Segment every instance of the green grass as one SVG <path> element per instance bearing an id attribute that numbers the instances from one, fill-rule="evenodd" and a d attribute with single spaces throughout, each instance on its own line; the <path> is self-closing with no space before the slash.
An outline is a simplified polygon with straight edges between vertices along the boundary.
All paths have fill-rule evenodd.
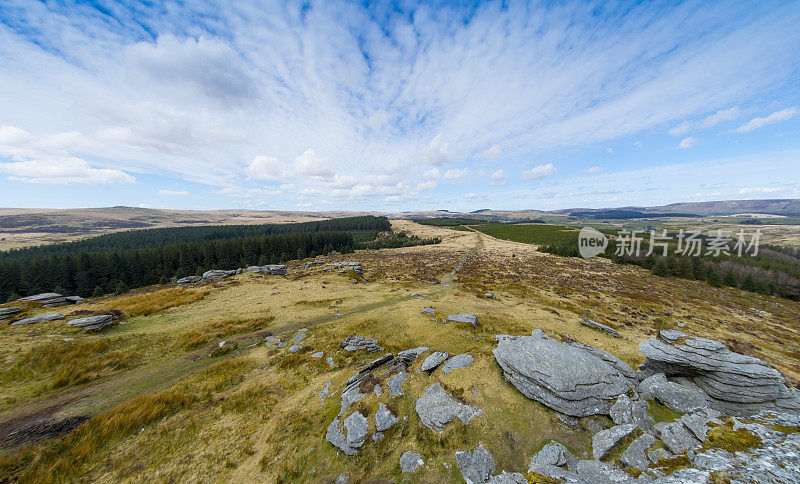
<path id="1" fill-rule="evenodd" d="M 520 225 L 508 224 L 487 224 L 476 227 L 476 229 L 490 236 L 505 240 L 538 245 L 552 245 L 567 244 L 571 243 L 577 245 L 578 230 L 559 225 L 541 224 Z"/>
<path id="2" fill-rule="evenodd" d="M 419 219 L 412 219 L 412 221 L 423 225 L 426 225 L 444 227 L 451 227 L 465 225 L 473 225 L 486 223 L 486 220 L 463 218 L 457 218 L 439 217 L 441 218 Z"/>

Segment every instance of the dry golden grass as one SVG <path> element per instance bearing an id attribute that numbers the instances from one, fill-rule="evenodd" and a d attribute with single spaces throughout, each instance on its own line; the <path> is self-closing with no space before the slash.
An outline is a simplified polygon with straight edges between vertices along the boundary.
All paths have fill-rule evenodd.
<path id="1" fill-rule="evenodd" d="M 178 287 L 174 287 L 141 294 L 135 294 L 116 298 L 108 302 L 104 306 L 108 309 L 113 309 L 120 310 L 130 317 L 145 315 L 149 315 L 168 308 L 177 306 L 196 301 L 205 297 L 210 291 L 203 289 L 187 289 Z"/>
<path id="2" fill-rule="evenodd" d="M 184 334 L 181 339 L 181 344 L 184 349 L 189 350 L 195 349 L 208 344 L 225 337 L 237 334 L 250 332 L 265 328 L 274 318 L 270 316 L 268 317 L 249 319 L 228 319 L 214 322 L 203 325 Z"/>

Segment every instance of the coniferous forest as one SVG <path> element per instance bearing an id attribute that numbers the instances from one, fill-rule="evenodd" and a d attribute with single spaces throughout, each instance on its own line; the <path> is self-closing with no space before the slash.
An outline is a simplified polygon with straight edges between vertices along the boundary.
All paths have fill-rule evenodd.
<path id="1" fill-rule="evenodd" d="M 43 292 L 56 292 L 86 297 L 125 291 L 131 288 L 167 282 L 190 275 L 198 275 L 208 269 L 232 269 L 254 265 L 262 265 L 325 254 L 332 251 L 349 252 L 355 247 L 354 234 L 362 236 L 366 230 L 374 234 L 392 229 L 386 217 L 363 216 L 312 222 L 281 224 L 186 227 L 137 230 L 114 233 L 75 242 L 20 249 L 0 253 L 0 301 Z"/>

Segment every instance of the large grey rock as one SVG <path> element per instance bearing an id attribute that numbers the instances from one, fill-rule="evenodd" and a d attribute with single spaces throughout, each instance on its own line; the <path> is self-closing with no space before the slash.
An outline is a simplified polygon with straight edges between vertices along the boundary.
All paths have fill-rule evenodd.
<path id="1" fill-rule="evenodd" d="M 302 349 L 301 345 L 293 344 L 288 349 L 289 352 L 294 353 Z"/>
<path id="2" fill-rule="evenodd" d="M 644 470 L 648 468 L 650 464 L 650 461 L 647 455 L 647 450 L 654 444 L 656 440 L 654 436 L 650 434 L 643 434 L 637 438 L 629 445 L 620 458 L 620 462 L 624 465 L 634 467 L 640 470 Z"/>
<path id="3" fill-rule="evenodd" d="M 643 341 L 638 347 L 647 358 L 639 370 L 644 374 L 664 373 L 668 377 L 687 377 L 708 395 L 709 403 L 718 410 L 729 415 L 753 415 L 765 410 L 793 413 L 800 412 L 800 396 L 797 390 L 789 388 L 780 372 L 770 367 L 762 360 L 733 352 L 720 343 L 706 338 L 692 337 L 678 330 L 661 330 L 658 337 Z"/>
<path id="4" fill-rule="evenodd" d="M 402 386 L 406 378 L 406 372 L 401 372 L 386 380 L 390 390 L 389 395 L 390 398 L 396 396 L 403 395 Z"/>
<path id="5" fill-rule="evenodd" d="M 186 276 L 188 277 L 181 278 L 176 281 L 177 284 L 182 286 L 185 285 L 197 283 L 202 281 L 204 279 L 200 276 Z"/>
<path id="6" fill-rule="evenodd" d="M 448 318 L 449 321 L 456 322 L 469 323 L 473 325 L 477 325 L 478 321 L 478 317 L 474 314 L 470 313 L 458 313 L 460 314 L 449 315 Z"/>
<path id="7" fill-rule="evenodd" d="M 671 452 L 678 454 L 689 450 L 699 445 L 700 441 L 696 438 L 694 434 L 687 429 L 681 421 L 674 422 L 662 422 L 655 424 L 654 429 L 656 434 L 664 443 Z"/>
<path id="8" fill-rule="evenodd" d="M 400 461 L 401 473 L 410 473 L 416 471 L 420 467 L 424 465 L 424 461 L 422 455 L 409 451 L 405 451 L 401 456 Z"/>
<path id="9" fill-rule="evenodd" d="M 21 298 L 18 301 L 31 302 L 37 302 L 46 307 L 51 307 L 72 304 L 72 301 L 67 300 L 65 297 L 57 293 L 42 293 Z"/>
<path id="10" fill-rule="evenodd" d="M 384 403 L 380 403 L 379 408 L 376 412 L 375 419 L 376 429 L 381 432 L 386 430 L 390 428 L 400 420 L 397 417 L 393 415 L 386 405 Z"/>
<path id="11" fill-rule="evenodd" d="M 204 280 L 213 280 L 220 279 L 236 275 L 236 270 L 210 270 L 203 273 L 202 278 Z"/>
<path id="12" fill-rule="evenodd" d="M 490 453 L 484 447 L 480 442 L 478 446 L 474 451 L 459 451 L 455 453 L 455 458 L 464 479 L 467 484 L 482 484 L 488 482 L 494 472 L 495 466 L 494 461 Z"/>
<path id="13" fill-rule="evenodd" d="M 605 457 L 608 452 L 618 444 L 618 443 L 638 428 L 635 424 L 624 424 L 614 426 L 609 429 L 603 430 L 595 434 L 592 438 L 593 459 L 599 460 Z"/>
<path id="14" fill-rule="evenodd" d="M 15 321 L 9 324 L 14 325 L 24 325 L 42 322 L 64 319 L 64 315 L 60 313 L 53 313 L 49 314 L 31 317 Z"/>
<path id="15" fill-rule="evenodd" d="M 581 324 L 588 327 L 604 332 L 616 338 L 622 338 L 618 331 L 608 326 L 594 321 L 586 318 L 581 318 Z"/>
<path id="16" fill-rule="evenodd" d="M 326 440 L 341 450 L 348 455 L 355 455 L 366 439 L 368 426 L 368 420 L 358 412 L 353 412 L 350 416 L 345 419 L 341 427 L 338 416 L 329 426 L 326 433 Z"/>
<path id="17" fill-rule="evenodd" d="M 430 349 L 429 347 L 425 346 L 421 346 L 419 347 L 413 348 L 401 351 L 397 353 L 397 358 L 407 365 L 411 364 L 424 352 Z"/>
<path id="18" fill-rule="evenodd" d="M 464 368 L 468 368 L 472 364 L 473 360 L 473 356 L 466 354 L 460 354 L 452 357 L 446 361 L 442 368 L 442 372 L 446 374 L 456 369 Z"/>
<path id="19" fill-rule="evenodd" d="M 444 426 L 454 418 L 459 418 L 463 423 L 468 424 L 472 418 L 482 416 L 483 412 L 478 408 L 458 402 L 443 389 L 440 383 L 437 382 L 427 388 L 424 394 L 416 402 L 415 408 L 417 413 L 425 426 L 440 433 L 444 431 Z"/>
<path id="20" fill-rule="evenodd" d="M 94 331 L 103 329 L 113 324 L 113 319 L 111 315 L 99 315 L 97 316 L 93 316 L 82 318 L 74 319 L 65 323 L 68 325 L 82 328 L 88 331 Z"/>
<path id="21" fill-rule="evenodd" d="M 639 386 L 639 392 L 643 399 L 657 400 L 666 406 L 680 413 L 687 413 L 709 407 L 709 403 L 701 390 L 683 386 L 667 380 L 666 376 L 662 373 L 658 373 L 643 380 Z"/>
<path id="22" fill-rule="evenodd" d="M 22 311 L 18 308 L 12 307 L 8 307 L 4 308 L 0 308 L 0 321 L 3 321 L 9 319 L 13 316 L 21 312 Z"/>
<path id="23" fill-rule="evenodd" d="M 378 345 L 378 340 L 373 338 L 368 338 L 356 335 L 350 335 L 338 345 L 346 351 L 351 352 L 362 350 L 365 350 L 369 352 L 374 352 L 383 350 L 383 348 Z"/>
<path id="24" fill-rule="evenodd" d="M 502 337 L 493 353 L 505 376 L 514 386 L 529 398 L 536 400 L 557 411 L 571 416 L 580 417 L 599 414 L 608 414 L 611 407 L 618 397 L 634 387 L 633 383 L 625 374 L 633 376 L 633 370 L 604 352 L 588 350 L 579 346 L 559 342 L 545 337 L 534 336 Z M 601 359 L 600 353 L 608 356 Z"/>
<path id="25" fill-rule="evenodd" d="M 431 371 L 438 367 L 442 362 L 448 358 L 449 354 L 443 351 L 436 351 L 424 359 L 420 367 L 420 371 Z"/>
<path id="26" fill-rule="evenodd" d="M 545 471 L 549 466 L 562 467 L 566 466 L 571 469 L 579 459 L 572 455 L 564 445 L 558 442 L 552 441 L 542 448 L 531 460 L 529 472 L 539 472 L 540 469 Z"/>
<path id="27" fill-rule="evenodd" d="M 626 395 L 621 395 L 610 409 L 609 414 L 613 421 L 616 425 L 627 424 L 633 424 L 646 431 L 651 430 L 654 422 L 647 411 L 647 403 L 642 400 L 632 400 Z"/>

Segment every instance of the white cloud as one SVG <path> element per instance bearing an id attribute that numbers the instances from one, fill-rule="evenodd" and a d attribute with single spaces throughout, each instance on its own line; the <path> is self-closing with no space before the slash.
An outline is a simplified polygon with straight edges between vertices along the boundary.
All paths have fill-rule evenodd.
<path id="1" fill-rule="evenodd" d="M 29 183 L 60 184 L 80 183 L 91 184 L 124 183 L 135 183 L 135 178 L 120 170 L 92 168 L 85 160 L 73 157 L 49 157 L 6 163 L 0 163 L 0 171 L 18 180 Z"/>
<path id="2" fill-rule="evenodd" d="M 496 159 L 500 157 L 502 153 L 500 146 L 498 144 L 494 144 L 489 148 L 481 152 L 476 156 L 477 158 L 492 159 Z"/>
<path id="3" fill-rule="evenodd" d="M 428 170 L 427 170 L 423 173 L 423 177 L 430 180 L 436 180 L 440 178 L 441 177 L 441 173 L 439 169 L 434 167 Z"/>
<path id="4" fill-rule="evenodd" d="M 596 166 L 594 166 L 589 168 L 582 171 L 583 174 L 590 175 L 597 174 L 601 172 L 603 168 Z"/>
<path id="5" fill-rule="evenodd" d="M 490 177 L 491 179 L 496 181 L 505 180 L 505 174 L 503 169 L 500 169 L 492 173 Z"/>
<path id="6" fill-rule="evenodd" d="M 762 127 L 771 124 L 787 120 L 792 118 L 800 112 L 796 107 L 792 107 L 779 111 L 775 112 L 763 118 L 757 117 L 736 129 L 735 132 L 748 132 Z"/>
<path id="7" fill-rule="evenodd" d="M 185 197 L 189 195 L 189 191 L 178 191 L 167 189 L 161 189 L 156 193 L 160 196 Z"/>
<path id="8" fill-rule="evenodd" d="M 687 149 L 695 145 L 697 141 L 696 138 L 692 137 L 688 137 L 683 139 L 682 139 L 678 146 L 679 149 Z"/>
<path id="9" fill-rule="evenodd" d="M 484 194 L 482 194 L 470 192 L 464 195 L 464 198 L 471 201 L 487 201 L 488 197 Z"/>
<path id="10" fill-rule="evenodd" d="M 463 169 L 450 169 L 445 172 L 443 178 L 446 180 L 454 180 L 463 178 L 468 176 L 469 170 L 465 168 Z"/>
<path id="11" fill-rule="evenodd" d="M 605 152 L 608 154 L 612 154 L 614 153 L 614 149 L 610 147 L 606 148 Z"/>
<path id="12" fill-rule="evenodd" d="M 295 169 L 298 174 L 316 177 L 329 177 L 333 175 L 332 171 L 328 166 L 328 159 L 323 157 L 318 156 L 314 149 L 308 149 L 301 155 L 294 158 L 294 163 Z"/>
<path id="13" fill-rule="evenodd" d="M 707 128 L 712 127 L 720 123 L 737 119 L 741 116 L 741 112 L 737 105 L 736 107 L 720 110 L 714 114 L 707 117 L 700 121 L 699 126 L 702 128 Z"/>
<path id="14" fill-rule="evenodd" d="M 290 176 L 284 164 L 280 162 L 277 158 L 261 155 L 263 156 L 256 156 L 246 168 L 245 171 L 252 178 L 260 180 L 280 180 Z"/>
<path id="15" fill-rule="evenodd" d="M 744 188 L 737 192 L 741 195 L 745 194 L 760 193 L 770 193 L 775 192 L 783 190 L 782 189 L 771 187 L 762 187 L 758 188 Z"/>
<path id="16" fill-rule="evenodd" d="M 691 127 L 691 122 L 685 121 L 680 124 L 672 128 L 668 131 L 671 135 L 675 136 L 679 136 L 687 133 Z"/>
<path id="17" fill-rule="evenodd" d="M 524 179 L 535 180 L 547 177 L 551 174 L 556 170 L 555 166 L 551 162 L 546 164 L 537 166 L 531 169 L 522 172 L 522 176 Z"/>

